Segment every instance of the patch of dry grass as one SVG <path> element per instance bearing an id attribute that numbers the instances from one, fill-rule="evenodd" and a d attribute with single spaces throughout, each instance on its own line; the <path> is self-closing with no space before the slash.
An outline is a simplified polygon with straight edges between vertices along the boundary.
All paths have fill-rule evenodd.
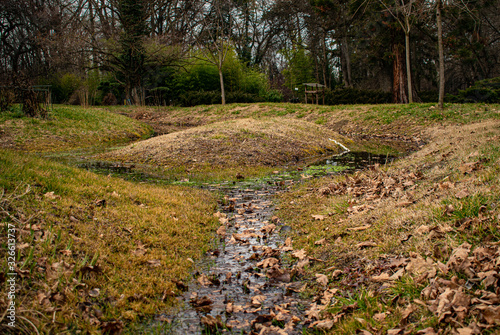
<path id="1" fill-rule="evenodd" d="M 206 166 L 227 167 L 260 165 L 267 166 L 277 166 L 286 164 L 290 162 L 297 162 L 309 157 L 329 153 L 334 154 L 343 150 L 329 138 L 335 139 L 348 144 L 352 142 L 336 133 L 314 124 L 307 122 L 289 119 L 241 119 L 215 123 L 165 135 L 132 144 L 122 149 L 100 156 L 104 158 L 129 162 L 145 163 L 168 167 L 179 166 L 197 169 Z"/>
<path id="2" fill-rule="evenodd" d="M 120 179 L 102 176 L 8 151 L 2 151 L 0 162 L 0 198 L 2 233 L 0 253 L 1 284 L 0 303 L 2 311 L 7 307 L 7 237 L 9 224 L 15 226 L 17 287 L 16 298 L 17 331 L 32 334 L 35 326 L 40 333 L 57 333 L 79 329 L 86 332 L 97 333 L 104 329 L 116 330 L 131 322 L 139 322 L 142 317 L 154 315 L 172 305 L 179 290 L 176 281 L 188 278 L 193 260 L 198 259 L 209 245 L 215 225 L 213 214 L 216 204 L 214 196 L 202 190 L 178 186 L 163 187 L 126 182 Z M 2 321 L 2 333 L 13 330 Z"/>

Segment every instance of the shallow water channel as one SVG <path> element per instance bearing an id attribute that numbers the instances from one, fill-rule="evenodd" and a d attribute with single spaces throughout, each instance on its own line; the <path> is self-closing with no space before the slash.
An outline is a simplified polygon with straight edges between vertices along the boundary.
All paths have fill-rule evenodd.
<path id="1" fill-rule="evenodd" d="M 291 228 L 272 215 L 275 209 L 271 198 L 298 181 L 290 174 L 276 175 L 270 180 L 232 185 L 226 184 L 211 186 L 212 191 L 223 192 L 225 201 L 220 206 L 219 219 L 221 223 L 214 249 L 209 251 L 204 259 L 197 264 L 193 282 L 189 284 L 186 292 L 178 298 L 181 306 L 174 315 L 162 315 L 171 321 L 168 333 L 175 334 L 227 333 L 250 334 L 301 334 L 306 317 L 305 313 L 311 302 L 303 298 L 303 282 L 293 282 L 293 266 L 298 260 L 290 256 L 291 249 L 287 234 Z M 354 169 L 377 163 L 382 164 L 392 161 L 393 157 L 373 155 L 365 153 L 347 153 L 321 162 L 313 167 L 324 167 L 325 172 L 332 166 L 345 166 Z M 310 173 L 314 174 L 319 169 L 312 169 Z"/>

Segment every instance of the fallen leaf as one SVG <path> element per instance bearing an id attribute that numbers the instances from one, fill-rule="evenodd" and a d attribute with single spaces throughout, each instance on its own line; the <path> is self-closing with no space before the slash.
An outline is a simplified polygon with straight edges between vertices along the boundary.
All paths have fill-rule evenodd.
<path id="1" fill-rule="evenodd" d="M 258 263 L 257 262 L 257 267 L 266 268 L 271 267 L 277 264 L 279 264 L 279 260 L 273 257 L 269 257 L 271 258 L 267 258 L 262 261 Z"/>
<path id="2" fill-rule="evenodd" d="M 364 242 L 359 243 L 355 246 L 359 248 L 375 247 L 378 245 L 374 242 L 370 241 L 366 241 Z"/>
<path id="3" fill-rule="evenodd" d="M 198 282 L 203 286 L 208 286 L 213 284 L 211 280 L 209 280 L 209 279 L 205 274 L 201 274 L 197 279 Z"/>
<path id="4" fill-rule="evenodd" d="M 321 239 L 315 242 L 315 245 L 326 245 L 328 244 L 325 238 L 324 238 L 322 239 Z"/>
<path id="5" fill-rule="evenodd" d="M 231 302 L 229 302 L 226 306 L 226 313 L 230 313 L 229 314 L 241 312 L 243 311 L 243 307 L 239 305 L 235 305 Z"/>
<path id="6" fill-rule="evenodd" d="M 304 260 L 302 259 L 306 258 L 306 253 L 304 249 L 299 249 L 301 250 L 298 250 L 292 253 L 292 257 L 293 256 L 299 259 L 300 260 Z"/>
<path id="7" fill-rule="evenodd" d="M 157 267 L 161 266 L 161 261 L 157 259 L 153 259 L 155 260 L 148 260 L 147 263 L 151 264 L 149 265 L 153 267 Z"/>
<path id="8" fill-rule="evenodd" d="M 262 305 L 262 303 L 268 298 L 264 295 L 257 295 L 251 298 L 251 303 L 254 307 L 258 307 Z"/>
<path id="9" fill-rule="evenodd" d="M 347 229 L 347 230 L 352 231 L 362 231 L 370 228 L 373 225 L 368 224 L 366 225 L 356 227 L 348 228 Z"/>
<path id="10" fill-rule="evenodd" d="M 334 321 L 332 320 L 323 320 L 321 321 L 317 321 L 310 324 L 309 328 L 313 328 L 319 330 L 330 330 L 332 329 L 334 325 Z"/>
<path id="11" fill-rule="evenodd" d="M 325 219 L 327 216 L 323 215 L 311 215 L 313 219 L 318 220 L 320 221 Z"/>
<path id="12" fill-rule="evenodd" d="M 225 238 L 226 234 L 226 226 L 220 226 L 217 231 L 216 233 L 223 238 Z"/>
<path id="13" fill-rule="evenodd" d="M 384 312 L 382 313 L 377 313 L 373 315 L 373 319 L 379 322 L 382 322 L 386 318 L 389 313 L 388 312 Z"/>
<path id="14" fill-rule="evenodd" d="M 419 335 L 437 335 L 437 334 L 433 328 L 431 327 L 429 327 L 418 331 L 416 334 Z"/>
<path id="15" fill-rule="evenodd" d="M 316 274 L 316 281 L 320 284 L 324 286 L 327 286 L 328 284 L 328 277 L 326 275 L 322 274 Z"/>
<path id="16" fill-rule="evenodd" d="M 208 315 L 206 316 L 201 318 L 200 320 L 203 325 L 207 328 L 213 331 L 213 330 L 222 329 L 224 326 L 220 315 L 217 315 L 217 317 L 214 317 L 210 315 Z"/>
<path id="17" fill-rule="evenodd" d="M 100 290 L 99 288 L 95 288 L 91 290 L 90 290 L 88 294 L 89 296 L 94 297 L 98 297 L 100 294 Z"/>
<path id="18" fill-rule="evenodd" d="M 278 281 L 287 282 L 287 283 L 291 281 L 290 273 L 285 269 L 280 268 L 278 265 L 276 265 L 272 267 L 267 271 L 267 276 L 270 278 Z"/>
<path id="19" fill-rule="evenodd" d="M 455 194 L 455 197 L 458 199 L 462 199 L 469 196 L 470 194 L 467 190 L 463 189 L 465 190 L 462 190 Z"/>

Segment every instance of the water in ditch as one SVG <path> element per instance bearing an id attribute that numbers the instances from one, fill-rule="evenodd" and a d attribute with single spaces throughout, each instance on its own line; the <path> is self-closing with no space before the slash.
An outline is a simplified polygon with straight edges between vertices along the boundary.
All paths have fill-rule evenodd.
<path id="1" fill-rule="evenodd" d="M 180 309 L 174 315 L 159 315 L 160 319 L 169 319 L 168 334 L 200 334 L 204 333 L 223 334 L 301 334 L 310 323 L 306 314 L 312 302 L 307 299 L 305 285 L 295 277 L 300 259 L 292 256 L 293 248 L 287 235 L 291 228 L 274 216 L 273 196 L 284 191 L 290 186 L 306 176 L 322 175 L 337 172 L 344 169 L 358 169 L 375 164 L 387 164 L 393 161 L 394 157 L 383 155 L 374 155 L 367 153 L 346 153 L 319 162 L 297 172 L 273 176 L 272 179 L 243 183 L 239 185 L 223 184 L 211 186 L 211 190 L 224 193 L 224 200 L 220 207 L 219 219 L 221 223 L 218 233 L 218 243 L 197 266 L 193 281 L 182 296 L 178 297 Z"/>

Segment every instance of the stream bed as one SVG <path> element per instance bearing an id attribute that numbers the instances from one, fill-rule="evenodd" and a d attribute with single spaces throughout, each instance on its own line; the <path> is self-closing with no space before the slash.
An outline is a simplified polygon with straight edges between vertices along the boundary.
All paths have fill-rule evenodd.
<path id="1" fill-rule="evenodd" d="M 183 295 L 178 297 L 181 308 L 173 315 L 169 315 L 171 334 L 303 334 L 303 329 L 309 324 L 306 313 L 312 302 L 306 299 L 306 283 L 298 280 L 296 275 L 300 273 L 302 267 L 315 260 L 310 258 L 301 259 L 300 255 L 295 254 L 288 234 L 291 228 L 274 216 L 273 196 L 297 182 L 297 175 L 286 173 L 259 182 L 213 185 L 209 190 L 224 193 L 224 200 L 217 215 L 221 224 L 218 232 L 216 247 L 208 252 L 206 257 L 196 265 L 193 281 Z M 323 175 L 346 169 L 358 169 L 368 165 L 390 163 L 394 157 L 364 153 L 346 153 L 313 165 L 301 172 L 300 177 L 307 179 L 306 173 L 313 175 Z M 343 168 L 329 172 L 332 166 Z"/>

